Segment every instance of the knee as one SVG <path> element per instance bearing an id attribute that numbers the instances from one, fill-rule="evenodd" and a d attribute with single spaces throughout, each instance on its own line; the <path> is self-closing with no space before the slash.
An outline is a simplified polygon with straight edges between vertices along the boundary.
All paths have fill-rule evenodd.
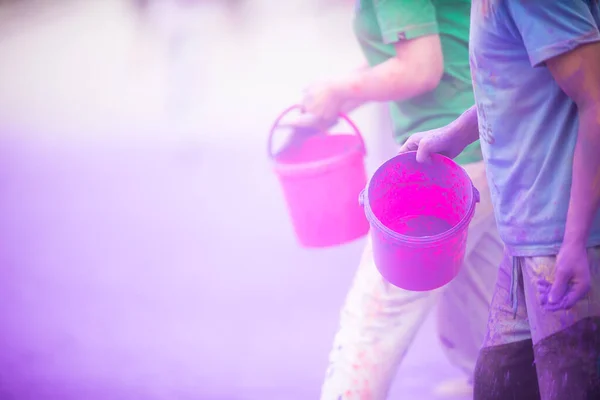
<path id="1" fill-rule="evenodd" d="M 540 398 L 536 369 L 534 362 L 532 340 L 518 342 L 484 348 L 480 352 L 474 372 L 474 400 L 502 400 L 506 399 L 523 400 L 535 400 Z"/>
<path id="2" fill-rule="evenodd" d="M 535 347 L 535 355 L 541 391 L 546 399 L 561 399 L 565 398 L 578 399 L 600 399 L 600 317 L 584 319 L 573 325 L 540 341 Z"/>

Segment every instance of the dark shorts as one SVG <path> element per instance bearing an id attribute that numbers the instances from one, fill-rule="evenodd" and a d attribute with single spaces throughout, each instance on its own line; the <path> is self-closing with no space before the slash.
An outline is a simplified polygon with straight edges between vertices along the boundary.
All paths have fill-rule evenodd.
<path id="1" fill-rule="evenodd" d="M 556 257 L 512 257 L 506 253 L 500 266 L 495 291 L 490 309 L 487 334 L 478 361 L 475 374 L 475 400 L 516 399 L 530 400 L 541 399 L 571 400 L 590 399 L 600 400 L 600 246 L 590 250 L 592 284 L 589 294 L 568 311 L 547 312 L 541 307 L 537 287 L 538 279 L 545 278 L 552 282 Z"/>

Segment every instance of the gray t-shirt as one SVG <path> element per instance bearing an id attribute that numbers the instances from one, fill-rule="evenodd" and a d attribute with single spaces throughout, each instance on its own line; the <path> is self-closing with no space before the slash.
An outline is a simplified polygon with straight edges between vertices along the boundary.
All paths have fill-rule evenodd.
<path id="1" fill-rule="evenodd" d="M 562 91 L 545 65 L 546 60 L 570 51 L 583 44 L 600 41 L 600 8 L 596 0 L 474 0 L 471 12 L 470 58 L 475 97 L 478 110 L 480 137 L 500 235 L 508 248 L 515 256 L 536 256 L 557 254 L 563 239 L 570 196 L 573 158 L 578 132 L 578 113 L 576 104 Z M 592 227 L 589 246 L 600 245 L 600 211 Z"/>

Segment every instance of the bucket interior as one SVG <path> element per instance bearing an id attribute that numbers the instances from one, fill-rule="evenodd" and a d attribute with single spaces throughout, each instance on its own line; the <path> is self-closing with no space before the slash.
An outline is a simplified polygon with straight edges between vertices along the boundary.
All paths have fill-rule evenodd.
<path id="1" fill-rule="evenodd" d="M 289 165 L 300 164 L 315 163 L 338 157 L 352 154 L 361 148 L 361 142 L 358 136 L 350 134 L 336 134 L 332 135 L 316 135 L 310 137 L 298 145 L 290 146 L 275 157 L 276 163 Z"/>
<path id="2" fill-rule="evenodd" d="M 385 163 L 376 171 L 369 184 L 368 193 L 369 205 L 374 216 L 385 226 L 395 232 L 406 236 L 419 237 L 435 236 L 444 233 L 460 223 L 468 214 L 474 199 L 472 184 L 466 172 L 451 160 L 442 156 L 434 155 L 431 164 L 421 164 L 416 161 L 415 153 L 411 152 L 396 156 Z"/>

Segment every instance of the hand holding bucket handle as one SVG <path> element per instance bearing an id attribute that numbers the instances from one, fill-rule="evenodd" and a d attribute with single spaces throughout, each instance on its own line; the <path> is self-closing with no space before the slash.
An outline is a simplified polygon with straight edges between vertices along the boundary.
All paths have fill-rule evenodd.
<path id="1" fill-rule="evenodd" d="M 273 124 L 269 134 L 267 147 L 267 151 L 269 158 L 273 159 L 274 157 L 272 146 L 273 146 L 273 140 L 275 132 L 279 127 L 281 122 L 287 115 L 296 110 L 303 111 L 303 107 L 300 105 L 292 105 L 286 109 L 278 116 Z M 359 138 L 362 153 L 366 155 L 366 148 L 364 140 L 360 131 L 356 125 L 348 116 L 344 114 L 340 114 L 339 117 L 345 121 L 352 129 L 354 134 Z"/>

